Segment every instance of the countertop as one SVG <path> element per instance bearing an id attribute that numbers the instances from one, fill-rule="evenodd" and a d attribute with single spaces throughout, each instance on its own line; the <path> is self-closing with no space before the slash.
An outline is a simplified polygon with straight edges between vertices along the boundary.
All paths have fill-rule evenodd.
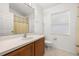
<path id="1" fill-rule="evenodd" d="M 27 35 L 27 38 L 24 38 L 22 33 L 22 35 L 18 34 L 20 35 L 9 36 L 3 37 L 0 38 L 0 55 L 3 55 L 15 50 L 21 47 L 33 42 L 39 39 L 40 38 L 44 37 L 44 35 L 37 35 L 31 34 L 33 35 Z"/>

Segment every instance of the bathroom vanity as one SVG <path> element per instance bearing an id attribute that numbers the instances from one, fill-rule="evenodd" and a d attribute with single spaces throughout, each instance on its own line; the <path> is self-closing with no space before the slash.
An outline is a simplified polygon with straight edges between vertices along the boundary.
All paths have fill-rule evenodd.
<path id="1" fill-rule="evenodd" d="M 5 43 L 8 43 L 8 44 L 4 44 L 2 48 L 5 49 L 2 51 L 0 50 L 0 55 L 3 55 L 3 56 L 43 56 L 44 55 L 44 51 L 45 51 L 45 43 L 44 42 L 45 39 L 43 35 L 40 35 L 40 36 L 36 36 L 37 38 L 36 38 L 33 36 L 34 38 L 31 38 L 31 39 L 20 39 L 19 37 L 18 39 L 16 38 L 16 39 L 11 39 L 11 40 L 9 40 L 10 43 L 8 43 L 8 41 L 6 40 Z M 13 40 L 13 42 L 10 41 Z M 13 44 L 15 44 L 14 47 Z M 17 39 L 17 41 L 15 41 Z M 8 45 L 8 44 L 10 44 L 10 45 Z M 9 46 L 9 49 L 8 49 Z M 0 46 L 1 47 L 1 45 Z M 7 42 L 6 41 L 7 41 Z M 1 43 L 0 43 L 1 44 Z M 17 45 L 16 44 L 17 44 Z M 6 45 L 7 45 L 7 46 Z M 13 46 L 13 47 L 12 46 Z"/>
<path id="2" fill-rule="evenodd" d="M 1 23 L 0 26 L 0 56 L 40 56 L 44 55 L 44 47 L 45 49 L 44 44 L 44 35 L 39 35 L 34 33 L 30 34 L 28 34 L 30 29 L 29 28 L 29 20 L 32 19 L 28 17 L 32 16 L 33 17 L 35 16 L 31 14 L 35 13 L 34 12 L 34 8 L 30 7 L 32 6 L 27 5 L 27 3 L 8 3 L 6 4 L 5 2 L 4 4 L 0 4 L 0 11 L 1 9 L 0 14 L 0 20 L 1 18 L 0 23 Z M 24 33 L 28 33 L 27 34 L 24 38 Z M 27 11 L 25 13 L 25 10 L 29 10 Z M 16 11 L 21 11 L 19 12 Z M 32 28 L 33 30 L 33 25 Z M 8 21 L 5 21 L 6 20 Z"/>

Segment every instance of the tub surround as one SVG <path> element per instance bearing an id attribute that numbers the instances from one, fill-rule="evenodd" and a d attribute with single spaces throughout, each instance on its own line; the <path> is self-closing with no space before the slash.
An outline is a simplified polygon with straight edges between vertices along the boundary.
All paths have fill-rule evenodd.
<path id="1" fill-rule="evenodd" d="M 0 37 L 3 39 L 1 40 L 0 41 L 0 55 L 4 55 L 15 50 L 20 48 L 24 46 L 34 42 L 42 38 L 44 38 L 44 35 L 37 35 L 31 34 L 27 34 L 27 38 L 25 38 L 24 39 L 23 34 L 19 34 L 17 35 L 11 36 L 7 36 L 3 38 L 4 37 Z"/>

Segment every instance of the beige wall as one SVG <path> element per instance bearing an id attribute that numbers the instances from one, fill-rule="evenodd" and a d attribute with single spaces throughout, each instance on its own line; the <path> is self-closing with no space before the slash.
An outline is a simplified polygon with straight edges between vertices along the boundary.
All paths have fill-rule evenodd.
<path id="1" fill-rule="evenodd" d="M 77 17 L 77 45 L 79 45 L 79 17 Z"/>
<path id="2" fill-rule="evenodd" d="M 77 37 L 77 45 L 79 45 L 79 7 L 77 10 L 77 31 L 76 29 Z"/>

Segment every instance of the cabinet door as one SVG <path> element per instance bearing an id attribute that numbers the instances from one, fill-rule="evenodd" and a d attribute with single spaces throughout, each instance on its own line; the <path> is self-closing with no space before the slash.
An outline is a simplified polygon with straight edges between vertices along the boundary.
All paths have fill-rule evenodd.
<path id="1" fill-rule="evenodd" d="M 43 38 L 39 39 L 39 40 L 35 42 L 35 56 L 40 56 L 44 55 L 45 48 L 44 43 L 44 38 Z"/>
<path id="2" fill-rule="evenodd" d="M 33 56 L 34 52 L 33 51 L 33 46 L 35 45 L 32 44 L 30 44 L 18 50 L 19 51 L 19 55 L 22 56 Z"/>

